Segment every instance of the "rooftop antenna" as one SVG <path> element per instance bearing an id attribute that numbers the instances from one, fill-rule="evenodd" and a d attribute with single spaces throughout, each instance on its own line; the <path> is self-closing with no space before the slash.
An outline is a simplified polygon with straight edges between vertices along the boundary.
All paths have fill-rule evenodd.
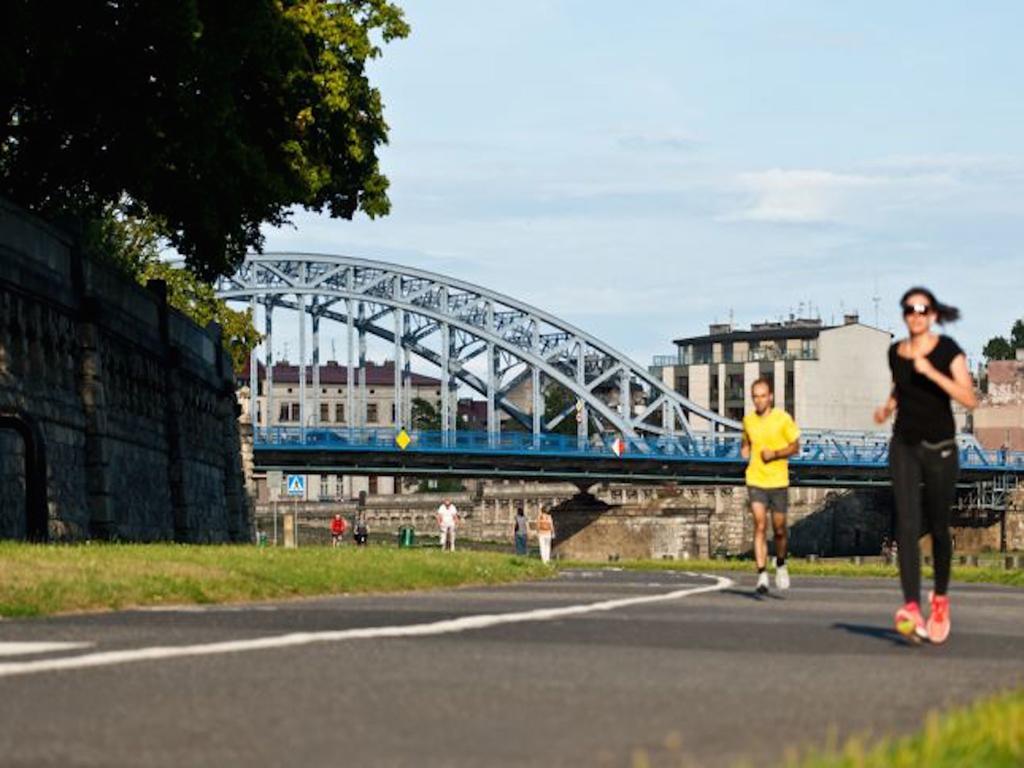
<path id="1" fill-rule="evenodd" d="M 336 345 L 336 340 L 332 338 L 331 341 L 331 359 L 337 362 Z"/>
<path id="2" fill-rule="evenodd" d="M 289 345 L 287 341 L 283 345 L 283 349 L 282 360 L 289 361 Z"/>
<path id="3" fill-rule="evenodd" d="M 730 329 L 734 324 L 734 312 L 732 307 L 730 307 L 729 310 L 729 323 Z"/>
<path id="4" fill-rule="evenodd" d="M 874 326 L 879 328 L 879 309 L 881 298 L 878 294 L 879 293 L 877 276 L 874 280 L 874 294 L 871 299 L 874 305 Z"/>

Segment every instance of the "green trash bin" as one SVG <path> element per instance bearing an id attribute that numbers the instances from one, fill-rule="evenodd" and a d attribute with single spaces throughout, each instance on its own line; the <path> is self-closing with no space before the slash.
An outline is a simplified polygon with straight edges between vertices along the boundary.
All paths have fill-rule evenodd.
<path id="1" fill-rule="evenodd" d="M 403 526 L 399 529 L 398 536 L 398 546 L 405 548 L 412 547 L 415 542 L 415 535 L 414 528 L 407 526 Z"/>

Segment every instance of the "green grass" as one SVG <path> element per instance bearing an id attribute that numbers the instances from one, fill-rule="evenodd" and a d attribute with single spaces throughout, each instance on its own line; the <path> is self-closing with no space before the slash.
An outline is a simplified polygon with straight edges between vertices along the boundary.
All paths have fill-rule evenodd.
<path id="1" fill-rule="evenodd" d="M 38 616 L 69 612 L 113 610 L 145 605 L 239 602 L 346 593 L 388 592 L 476 584 L 496 584 L 548 576 L 553 572 L 538 561 L 485 552 L 425 550 L 404 550 L 383 547 L 339 548 L 314 547 L 291 550 L 242 546 L 147 544 L 36 545 L 0 541 L 0 616 Z"/>
<path id="2" fill-rule="evenodd" d="M 862 738 L 851 739 L 840 749 L 833 748 L 791 758 L 784 764 L 789 768 L 917 768 L 922 765 L 931 768 L 960 768 L 966 766 L 983 766 L 987 768 L 1017 768 L 1024 764 L 1024 689 L 981 700 L 968 707 L 954 710 L 944 714 L 930 713 L 922 731 L 909 737 L 883 740 L 870 745 Z"/>
<path id="3" fill-rule="evenodd" d="M 712 571 L 751 572 L 755 569 L 751 560 L 728 559 L 724 560 L 626 560 L 614 562 L 560 561 L 558 567 L 619 567 L 632 570 L 657 571 L 661 570 L 684 571 Z M 880 578 L 896 578 L 899 572 L 895 566 L 876 564 L 866 564 L 858 565 L 846 562 L 809 562 L 793 558 L 787 561 L 790 573 L 797 576 L 851 577 Z M 952 577 L 954 581 L 997 584 L 1020 587 L 1024 587 L 1024 569 L 1006 570 L 997 568 L 968 566 L 953 564 Z M 927 567 L 922 570 L 925 578 L 931 578 L 933 569 Z"/>

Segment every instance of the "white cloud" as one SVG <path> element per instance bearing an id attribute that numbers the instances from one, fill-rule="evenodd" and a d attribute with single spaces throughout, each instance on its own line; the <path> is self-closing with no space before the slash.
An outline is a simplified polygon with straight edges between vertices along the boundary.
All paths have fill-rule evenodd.
<path id="1" fill-rule="evenodd" d="M 960 182 L 951 173 L 935 170 L 916 173 L 885 174 L 877 173 L 846 173 L 815 169 L 772 170 L 739 174 L 736 183 L 745 205 L 738 211 L 725 215 L 722 219 L 791 224 L 874 224 L 893 211 L 920 210 L 951 196 Z"/>

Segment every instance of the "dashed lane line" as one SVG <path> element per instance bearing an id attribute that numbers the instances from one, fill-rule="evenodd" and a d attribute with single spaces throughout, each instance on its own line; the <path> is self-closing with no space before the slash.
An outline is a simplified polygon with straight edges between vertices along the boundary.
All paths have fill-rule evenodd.
<path id="1" fill-rule="evenodd" d="M 724 590 L 732 586 L 734 581 L 726 577 L 686 574 L 690 576 L 713 579 L 712 584 L 675 590 L 666 593 L 608 600 L 592 603 L 498 614 L 475 615 L 420 624 L 295 633 L 259 638 L 180 646 L 161 646 L 84 654 L 71 657 L 0 663 L 0 677 L 6 677 L 111 666 L 136 662 L 286 648 L 319 643 L 366 639 L 423 637 L 458 633 L 510 624 L 549 621 L 597 612 L 605 612 L 633 606 L 673 600 L 694 595 Z"/>

